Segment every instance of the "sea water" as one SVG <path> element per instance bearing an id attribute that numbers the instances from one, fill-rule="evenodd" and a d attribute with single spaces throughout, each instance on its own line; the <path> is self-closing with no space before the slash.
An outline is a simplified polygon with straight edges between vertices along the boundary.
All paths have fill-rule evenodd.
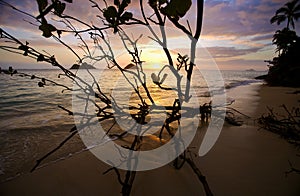
<path id="1" fill-rule="evenodd" d="M 0 183 L 14 178 L 30 171 L 36 161 L 58 145 L 70 134 L 70 130 L 74 127 L 74 119 L 65 111 L 58 108 L 58 104 L 72 111 L 72 92 L 67 90 L 60 86 L 51 85 L 48 81 L 46 87 L 38 87 L 38 83 L 41 79 L 32 79 L 28 77 L 12 76 L 1 73 L 0 76 Z M 229 96 L 227 96 L 228 101 L 237 100 L 244 100 L 251 95 L 251 88 L 244 88 L 243 92 L 235 93 L 239 87 L 260 84 L 261 81 L 253 79 L 257 76 L 265 74 L 265 72 L 251 71 L 221 71 L 223 78 L 214 78 L 214 71 L 194 71 L 192 88 L 196 91 L 200 105 L 210 101 L 210 97 L 222 90 L 220 86 L 212 86 L 209 88 L 205 79 L 210 80 L 224 80 L 224 86 Z M 93 74 L 101 85 L 101 89 L 109 96 L 113 91 L 122 96 L 129 93 L 134 94 L 132 88 L 117 70 L 92 70 Z M 46 159 L 43 163 L 43 165 L 63 159 L 86 149 L 79 137 L 74 137 L 62 148 Z M 18 70 L 27 74 L 49 79 L 70 87 L 74 86 L 72 82 L 68 77 L 61 75 L 61 70 Z M 157 88 L 154 84 L 151 84 L 151 73 L 156 73 L 154 69 L 145 71 L 150 90 L 156 101 L 163 105 L 172 105 L 169 100 L 170 92 L 165 93 Z M 171 77 L 171 72 L 164 83 L 167 86 L 176 86 L 176 79 Z M 240 110 L 244 102 L 237 102 L 237 106 Z M 139 101 L 134 98 L 130 104 L 137 104 Z M 209 78 L 203 78 L 203 74 L 209 76 Z M 137 85 L 134 81 L 132 84 Z"/>

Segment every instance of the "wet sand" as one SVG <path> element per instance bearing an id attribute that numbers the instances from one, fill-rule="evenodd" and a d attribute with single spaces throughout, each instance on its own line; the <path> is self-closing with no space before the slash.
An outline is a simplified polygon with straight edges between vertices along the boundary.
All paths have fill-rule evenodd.
<path id="1" fill-rule="evenodd" d="M 294 166 L 300 168 L 300 158 L 295 155 L 300 152 L 292 145 L 288 143 L 275 134 L 262 130 L 258 130 L 258 126 L 253 119 L 266 112 L 266 105 L 275 108 L 284 103 L 289 107 L 299 105 L 300 95 L 288 94 L 298 89 L 288 88 L 260 86 L 252 96 L 256 96 L 257 104 L 253 104 L 257 108 L 250 114 L 253 118 L 240 127 L 236 127 L 225 125 L 217 142 L 210 152 L 203 157 L 196 160 L 197 165 L 205 176 L 214 195 L 300 195 L 300 175 L 291 173 L 286 177 L 285 172 L 289 170 L 289 161 L 293 162 Z M 90 152 L 86 151 L 66 159 L 39 169 L 32 173 L 24 175 L 13 180 L 0 184 L 0 195 L 120 195 L 121 187 L 114 172 L 103 175 L 101 174 L 110 167 L 93 156 Z M 187 164 L 180 170 L 175 170 L 170 164 L 161 168 L 150 171 L 138 172 L 132 190 L 132 195 L 205 195 L 202 186 L 195 175 Z M 237 104 L 244 105 L 242 104 L 252 105 L 245 100 L 241 103 L 237 99 Z M 196 139 L 202 136 L 203 132 L 199 129 Z M 236 88 L 236 92 L 242 92 L 240 88 Z"/>

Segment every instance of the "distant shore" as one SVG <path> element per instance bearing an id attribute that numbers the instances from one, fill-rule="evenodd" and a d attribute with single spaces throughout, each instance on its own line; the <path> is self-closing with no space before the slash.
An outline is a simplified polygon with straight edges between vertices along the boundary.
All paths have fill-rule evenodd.
<path id="1" fill-rule="evenodd" d="M 288 107 L 299 106 L 300 95 L 290 93 L 300 89 L 293 88 L 275 87 L 270 87 L 263 85 L 249 86 L 256 89 L 254 92 L 244 96 L 243 100 L 236 100 L 236 106 L 247 114 L 248 108 L 253 118 L 240 127 L 234 127 L 229 125 L 225 125 L 217 142 L 211 151 L 197 162 L 201 172 L 205 175 L 211 189 L 215 195 L 298 195 L 300 192 L 299 181 L 300 183 L 300 175 L 294 174 L 289 174 L 286 178 L 285 173 L 289 168 L 288 160 L 293 163 L 295 167 L 300 167 L 300 158 L 295 155 L 300 152 L 293 146 L 275 134 L 262 130 L 258 130 L 258 125 L 252 120 L 267 112 L 266 106 L 276 108 L 284 103 Z M 0 195 L 120 195 L 121 187 L 114 172 L 105 175 L 101 174 L 110 167 L 105 164 L 93 156 L 90 152 L 86 151 L 54 164 L 51 164 L 32 173 L 24 175 L 13 180 L 0 184 Z M 175 170 L 170 164 L 155 170 L 143 172 L 138 172 L 133 186 L 132 195 L 204 195 L 202 186 L 195 175 L 190 168 L 186 165 L 180 170 Z M 229 95 L 234 97 L 234 93 L 239 93 L 244 92 L 248 87 L 242 86 L 234 89 Z M 200 127 L 196 138 L 201 139 L 203 133 Z"/>

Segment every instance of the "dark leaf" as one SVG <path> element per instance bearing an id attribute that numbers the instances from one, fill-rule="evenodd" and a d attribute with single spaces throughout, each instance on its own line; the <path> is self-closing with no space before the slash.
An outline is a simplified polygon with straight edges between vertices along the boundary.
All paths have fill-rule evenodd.
<path id="1" fill-rule="evenodd" d="M 166 1 L 168 0 L 150 0 L 148 1 L 149 5 L 153 8 L 155 8 L 159 5 L 160 6 L 168 2 Z"/>
<path id="2" fill-rule="evenodd" d="M 113 23 L 115 20 L 118 14 L 118 13 L 115 7 L 113 6 L 109 6 L 108 8 L 104 10 L 103 15 L 109 23 Z"/>
<path id="3" fill-rule="evenodd" d="M 119 6 L 120 5 L 120 1 L 118 0 L 114 0 L 114 5 Z"/>
<path id="4" fill-rule="evenodd" d="M 125 21 L 130 21 L 128 20 L 132 19 L 133 15 L 131 12 L 125 12 L 121 17 L 121 19 L 120 19 L 123 24 Z"/>
<path id="5" fill-rule="evenodd" d="M 45 60 L 44 55 L 40 54 L 37 59 L 37 62 L 40 62 Z"/>
<path id="6" fill-rule="evenodd" d="M 177 20 L 179 20 L 179 18 L 184 16 L 190 8 L 192 4 L 192 1 L 190 0 L 184 0 L 186 1 L 178 0 L 171 0 L 165 7 L 161 8 L 161 13 L 168 16 L 168 17 L 173 18 Z"/>
<path id="7" fill-rule="evenodd" d="M 38 86 L 40 87 L 44 87 L 45 84 L 42 82 L 38 82 Z"/>
<path id="8" fill-rule="evenodd" d="M 151 7 L 153 8 L 157 7 L 157 0 L 149 0 L 148 2 Z"/>
<path id="9" fill-rule="evenodd" d="M 47 38 L 51 37 L 52 36 L 52 32 L 57 30 L 56 29 L 53 25 L 47 23 L 43 23 L 43 24 L 39 26 L 39 29 L 44 32 L 43 33 L 42 35 Z"/>
<path id="10" fill-rule="evenodd" d="M 121 9 L 125 9 L 131 2 L 131 0 L 123 0 L 120 6 Z"/>
<path id="11" fill-rule="evenodd" d="M 159 5 L 163 5 L 163 4 L 167 3 L 167 0 L 159 0 Z"/>
<path id="12" fill-rule="evenodd" d="M 40 12 L 40 16 L 39 14 L 36 18 L 38 19 L 43 18 L 41 19 L 45 20 L 44 16 L 46 16 L 54 7 L 55 3 L 53 3 L 50 5 L 46 8 L 44 8 L 46 9 L 42 11 L 41 9 Z"/>
<path id="13" fill-rule="evenodd" d="M 26 45 L 21 45 L 17 48 L 24 51 L 28 51 L 29 47 Z"/>
<path id="14" fill-rule="evenodd" d="M 155 73 L 154 73 L 152 73 L 151 76 L 152 80 L 154 84 L 160 84 L 159 80 L 160 81 L 159 75 L 158 77 Z"/>
<path id="15" fill-rule="evenodd" d="M 44 10 L 47 6 L 48 5 L 48 1 L 46 0 L 37 0 L 38 5 L 39 9 L 40 12 Z"/>
<path id="16" fill-rule="evenodd" d="M 135 66 L 136 65 L 131 63 L 127 65 L 124 69 L 129 69 Z"/>
<path id="17" fill-rule="evenodd" d="M 32 74 L 31 79 L 35 79 L 35 75 L 33 75 Z"/>
<path id="18" fill-rule="evenodd" d="M 165 73 L 163 76 L 163 77 L 160 82 L 160 84 L 164 84 L 163 83 L 167 77 L 169 75 Z"/>
<path id="19" fill-rule="evenodd" d="M 53 66 L 55 66 L 57 62 L 56 61 L 56 60 L 54 55 L 50 57 L 50 60 Z"/>
<path id="20" fill-rule="evenodd" d="M 72 3 L 72 0 L 64 0 L 65 2 Z"/>
<path id="21" fill-rule="evenodd" d="M 60 1 L 56 1 L 58 2 L 54 3 L 54 13 L 59 16 L 61 16 L 65 9 L 66 5 L 65 3 L 61 3 Z"/>
<path id="22" fill-rule="evenodd" d="M 26 45 L 22 45 L 18 47 L 19 49 L 24 51 L 23 55 L 26 56 L 28 56 L 28 51 L 29 47 Z"/>
<path id="23" fill-rule="evenodd" d="M 61 30 L 57 30 L 58 37 L 61 38 L 62 31 Z"/>

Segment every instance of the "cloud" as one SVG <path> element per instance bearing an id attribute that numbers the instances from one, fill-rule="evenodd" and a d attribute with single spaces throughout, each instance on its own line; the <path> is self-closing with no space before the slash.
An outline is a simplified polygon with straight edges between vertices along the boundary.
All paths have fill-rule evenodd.
<path id="1" fill-rule="evenodd" d="M 35 21 L 34 17 L 37 13 L 37 4 L 35 1 L 25 0 L 22 1 L 12 0 L 5 1 L 13 6 L 22 11 L 25 11 L 32 14 L 33 17 L 21 13 L 13 9 L 10 6 L 3 3 L 0 4 L 1 12 L 0 19 L 0 23 L 2 27 L 12 28 L 21 30 L 28 30 L 33 28 L 33 25 L 30 24 L 26 21 L 29 21 L 33 23 L 35 23 Z"/>
<path id="2" fill-rule="evenodd" d="M 245 60 L 240 57 L 251 54 L 255 55 L 264 51 L 270 46 L 274 32 L 282 27 L 275 24 L 271 25 L 269 21 L 277 9 L 281 7 L 284 3 L 280 0 L 207 0 L 203 3 L 205 7 L 202 36 L 200 42 L 207 43 L 207 48 L 215 59 L 224 63 L 231 63 L 238 65 L 238 60 L 240 60 L 240 64 L 250 65 L 251 63 L 255 63 L 255 60 Z M 38 26 L 34 26 L 24 21 L 24 19 L 32 22 L 36 22 L 34 18 L 31 18 L 17 12 L 8 7 L 0 5 L 1 11 L 0 20 L 1 28 L 8 29 L 14 34 L 23 38 L 30 42 L 30 44 L 39 46 L 40 48 L 47 47 L 55 51 L 59 46 L 52 42 L 41 37 L 41 33 L 38 29 Z M 68 4 L 64 13 L 76 16 L 86 23 L 102 26 L 103 22 L 97 15 L 102 16 L 102 13 L 96 8 L 92 8 L 90 1 L 73 1 L 73 4 Z M 183 32 L 170 28 L 167 33 L 169 39 L 168 46 L 172 48 L 182 48 L 183 53 L 190 45 L 188 38 L 179 37 Z M 19 1 L 17 0 L 6 0 L 10 3 L 23 10 L 30 12 L 35 16 L 38 14 L 36 1 L 28 0 Z M 180 20 L 180 23 L 187 26 L 186 20 L 188 19 L 193 32 L 195 32 L 195 18 L 196 6 L 192 6 L 189 14 Z M 127 10 L 133 12 L 135 16 L 141 18 L 139 7 L 139 1 L 133 1 Z M 75 48 L 78 44 L 72 42 L 73 37 L 63 32 L 63 37 Z M 144 33 L 149 30 L 144 27 L 134 33 L 134 37 L 138 37 L 141 32 L 146 37 L 150 34 Z M 146 40 L 142 39 L 141 44 L 149 44 Z M 143 5 L 148 7 L 148 1 L 145 0 Z M 76 25 L 79 29 L 83 25 Z M 173 26 L 169 22 L 167 26 Z M 299 24 L 296 29 L 299 30 L 300 26 Z M 99 5 L 103 8 L 104 5 Z"/>
<path id="3" fill-rule="evenodd" d="M 248 54 L 257 52 L 261 49 L 260 47 L 258 48 L 240 49 L 239 49 L 235 47 L 207 47 L 206 49 L 209 51 L 214 58 L 218 58 L 235 57 L 240 56 Z"/>
<path id="4" fill-rule="evenodd" d="M 247 36 L 260 33 L 267 33 L 274 32 L 277 27 L 270 24 L 269 20 L 273 16 L 275 11 L 282 5 L 274 1 L 256 1 L 258 0 L 250 1 L 238 0 L 229 2 L 210 0 L 205 1 L 205 7 L 203 29 L 203 35 L 216 35 L 214 36 L 224 35 Z"/>
<path id="5" fill-rule="evenodd" d="M 266 34 L 254 36 L 251 40 L 252 41 L 267 41 L 265 40 L 269 41 L 272 40 L 273 34 L 274 33 L 268 33 Z"/>
<path id="6" fill-rule="evenodd" d="M 241 59 L 237 59 L 225 61 L 220 61 L 216 60 L 216 63 L 220 69 L 229 70 L 238 70 L 253 69 L 261 71 L 263 71 L 267 70 L 267 64 L 262 60 L 248 60 L 240 58 Z"/>

